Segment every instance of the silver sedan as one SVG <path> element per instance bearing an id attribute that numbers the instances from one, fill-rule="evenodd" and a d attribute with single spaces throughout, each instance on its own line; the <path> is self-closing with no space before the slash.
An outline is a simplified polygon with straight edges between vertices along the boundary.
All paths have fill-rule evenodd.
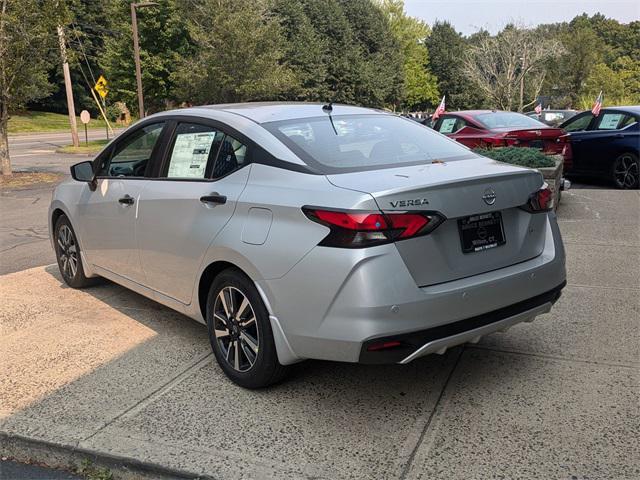
<path id="1" fill-rule="evenodd" d="M 103 276 L 207 325 L 212 349 L 222 370 L 237 384 L 252 389 L 282 380 L 289 365 L 308 358 L 367 363 L 405 363 L 534 318 L 550 310 L 565 284 L 565 254 L 552 206 L 553 197 L 537 171 L 503 164 L 477 155 L 461 145 L 413 121 L 381 111 L 341 105 L 293 103 L 253 103 L 201 107 L 164 112 L 143 119 L 110 143 L 94 160 L 72 166 L 72 179 L 56 187 L 49 211 L 51 239 L 65 283 L 81 289 Z"/>

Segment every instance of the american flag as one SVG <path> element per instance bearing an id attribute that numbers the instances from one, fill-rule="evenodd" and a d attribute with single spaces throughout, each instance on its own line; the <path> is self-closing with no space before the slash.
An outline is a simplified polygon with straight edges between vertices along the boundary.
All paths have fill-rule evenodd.
<path id="1" fill-rule="evenodd" d="M 543 104 L 539 103 L 535 106 L 534 110 L 537 115 L 540 115 L 542 111 L 542 105 Z"/>
<path id="2" fill-rule="evenodd" d="M 602 105 L 603 101 L 602 92 L 601 90 L 598 96 L 595 101 L 595 103 L 592 109 L 592 114 L 597 117 L 599 115 Z"/>
<path id="3" fill-rule="evenodd" d="M 439 105 L 432 116 L 432 120 L 436 120 L 440 117 L 439 116 L 445 113 L 445 96 L 443 96 L 441 101 Z"/>

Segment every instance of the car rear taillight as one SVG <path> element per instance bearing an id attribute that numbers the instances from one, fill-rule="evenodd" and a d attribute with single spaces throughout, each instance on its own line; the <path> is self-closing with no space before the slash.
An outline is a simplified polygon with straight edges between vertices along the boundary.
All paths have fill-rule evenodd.
<path id="1" fill-rule="evenodd" d="M 379 211 L 368 212 L 343 210 L 334 210 L 312 207 L 303 207 L 303 211 L 308 218 L 329 228 L 330 232 L 318 245 L 342 248 L 361 248 L 384 244 L 428 234 L 434 230 L 444 219 L 440 214 L 429 212 L 383 213 Z"/>
<path id="2" fill-rule="evenodd" d="M 535 213 L 546 212 L 552 210 L 554 201 L 553 193 L 546 183 L 545 183 L 541 189 L 531 195 L 527 203 L 523 208 L 527 211 L 531 213 Z"/>
<path id="3" fill-rule="evenodd" d="M 565 134 L 558 137 L 557 142 L 563 145 L 562 149 L 561 154 L 563 158 L 563 171 L 568 172 L 571 170 L 573 162 L 573 156 L 572 149 L 571 138 L 569 134 Z"/>

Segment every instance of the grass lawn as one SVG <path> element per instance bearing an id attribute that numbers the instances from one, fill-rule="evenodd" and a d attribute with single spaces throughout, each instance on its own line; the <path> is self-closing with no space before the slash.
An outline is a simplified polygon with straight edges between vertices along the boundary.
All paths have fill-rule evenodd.
<path id="1" fill-rule="evenodd" d="M 89 154 L 94 154 L 99 152 L 110 140 L 104 139 L 99 140 L 95 140 L 89 141 L 87 145 L 84 140 L 80 140 L 80 144 L 78 147 L 74 147 L 72 144 L 66 145 L 55 150 L 58 153 Z"/>
<path id="2" fill-rule="evenodd" d="M 8 130 L 9 134 L 37 132 L 66 131 L 70 130 L 68 115 L 48 112 L 25 112 L 18 114 L 12 114 L 9 119 Z M 103 120 L 92 118 L 88 125 L 88 128 L 106 128 Z M 80 135 L 84 131 L 84 127 L 78 116 L 77 118 L 78 131 Z"/>

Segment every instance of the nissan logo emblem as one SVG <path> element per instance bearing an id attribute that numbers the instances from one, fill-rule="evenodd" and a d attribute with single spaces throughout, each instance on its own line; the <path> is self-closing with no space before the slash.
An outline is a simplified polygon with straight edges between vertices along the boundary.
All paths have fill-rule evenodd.
<path id="1" fill-rule="evenodd" d="M 482 198 L 487 205 L 492 205 L 495 203 L 496 199 L 496 195 L 495 191 L 491 188 L 489 188 L 485 190 L 483 195 Z"/>

